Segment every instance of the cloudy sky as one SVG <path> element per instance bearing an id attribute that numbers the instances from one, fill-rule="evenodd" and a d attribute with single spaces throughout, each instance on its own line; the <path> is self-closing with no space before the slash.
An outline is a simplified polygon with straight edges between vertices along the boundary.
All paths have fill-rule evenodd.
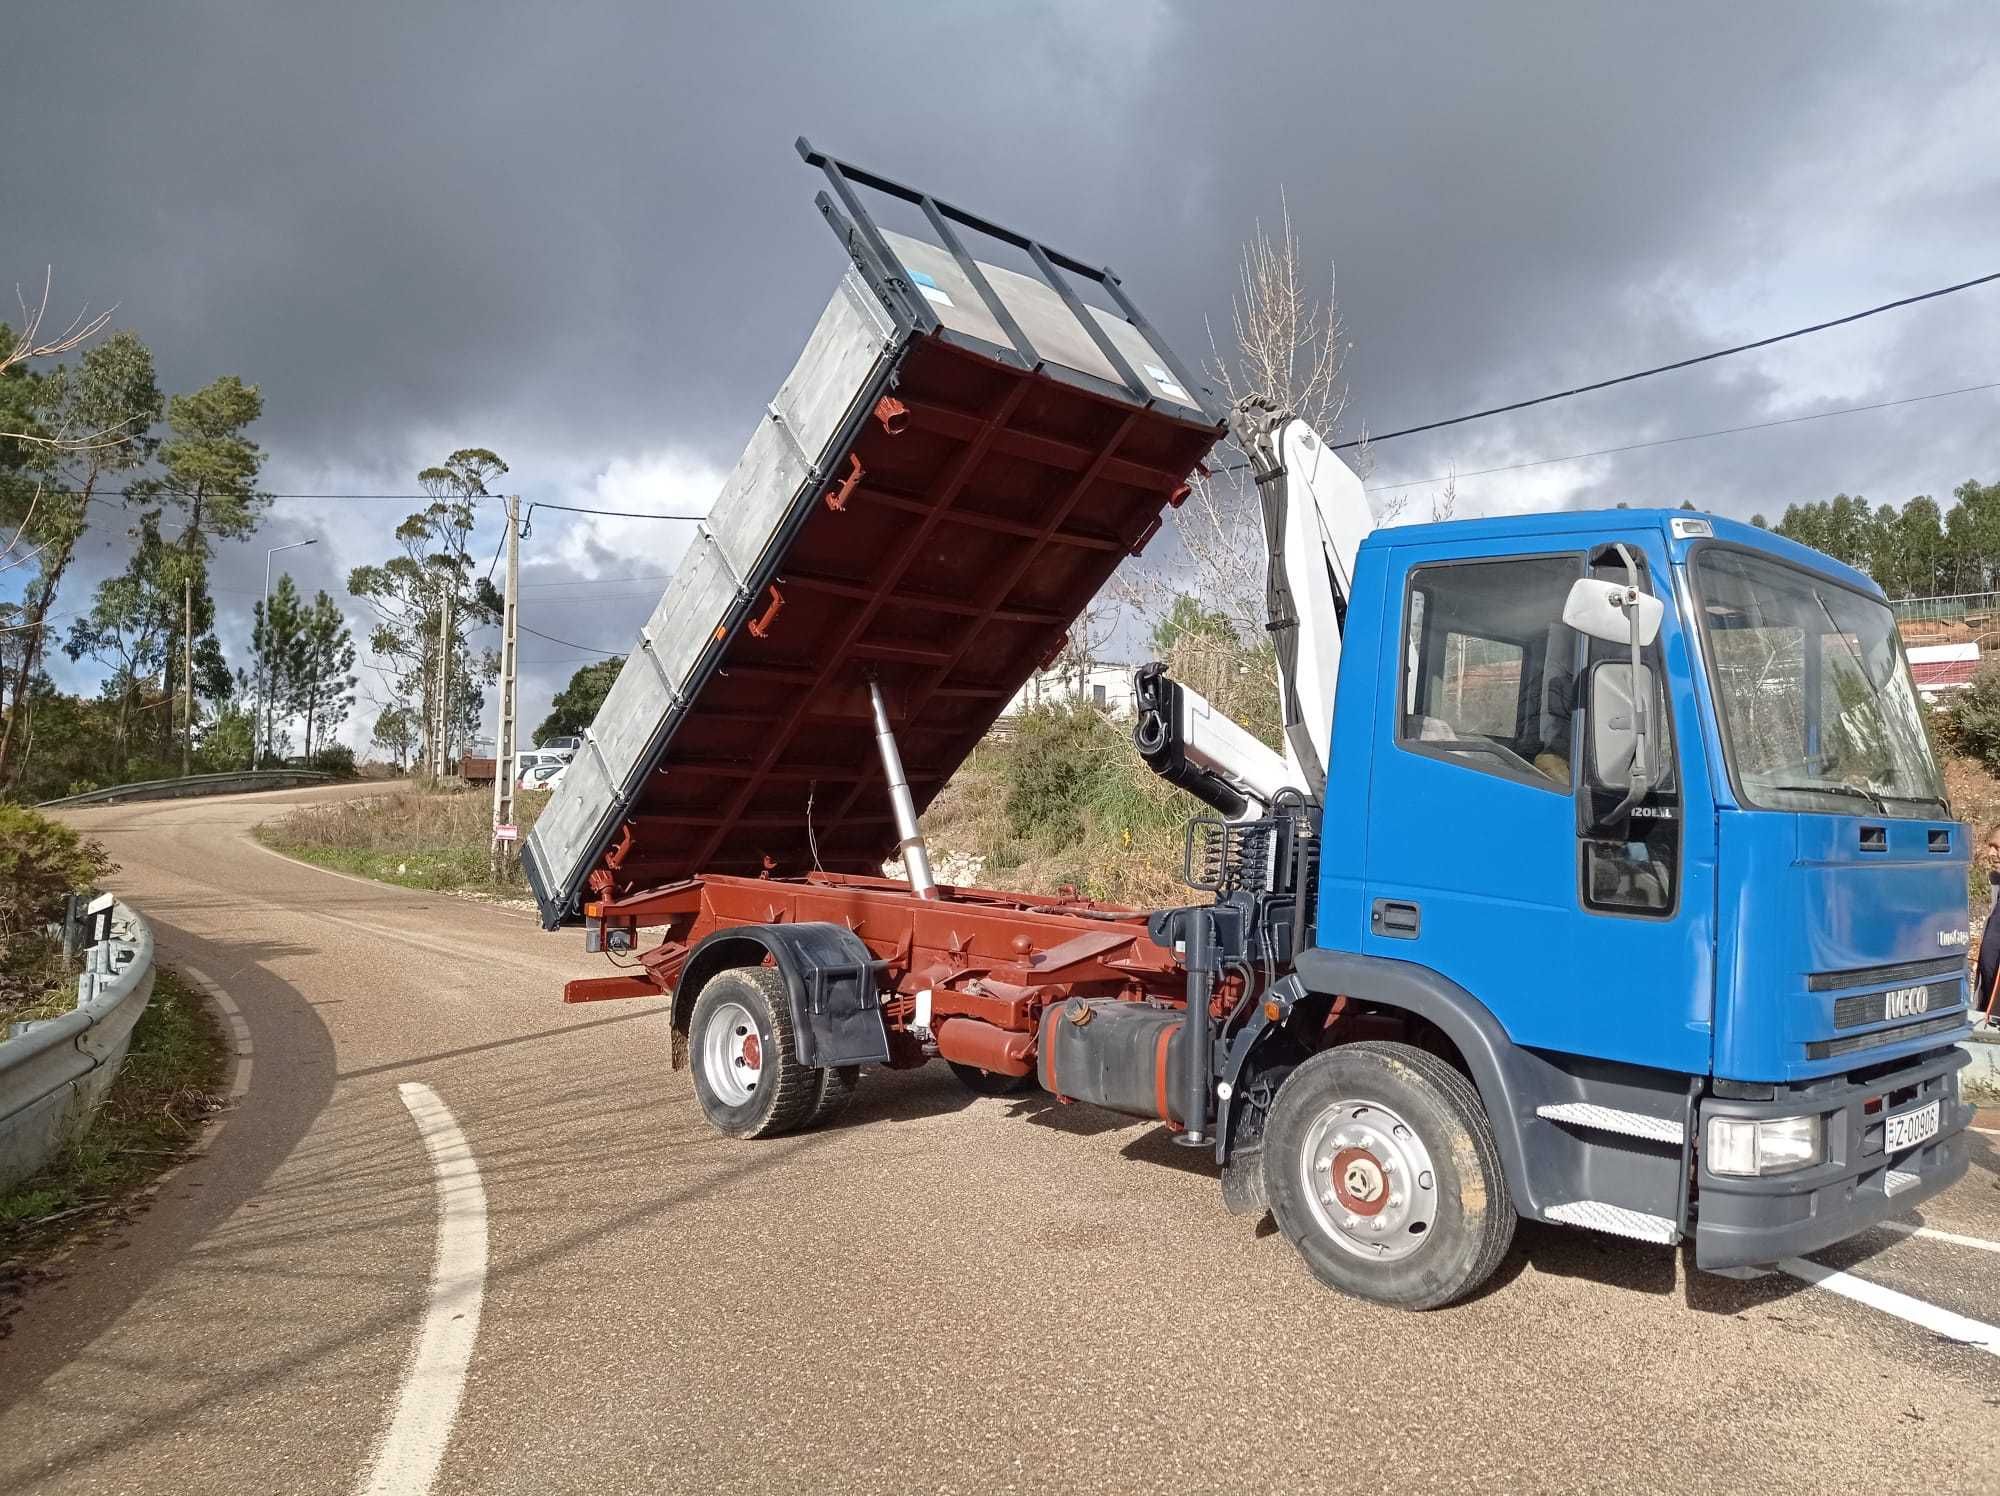
<path id="1" fill-rule="evenodd" d="M 11 13 L 0 69 L 0 285 L 56 273 L 58 306 L 109 305 L 155 349 L 169 390 L 236 372 L 264 390 L 265 486 L 276 492 L 411 493 L 416 470 L 467 444 L 498 450 L 524 498 L 661 512 L 702 513 L 845 263 L 811 203 L 819 181 L 792 152 L 797 135 L 1110 265 L 1189 363 L 1206 351 L 1205 318 L 1225 325 L 1239 244 L 1284 199 L 1314 260 L 1334 262 L 1350 337 L 1351 428 L 1380 431 L 1622 372 L 2000 269 L 2000 20 L 1986 3 L 1641 5 L 873 4 L 246 4 L 39 2 Z M 1509 464 L 2000 381 L 2000 284 L 1697 371 L 1376 448 L 1370 480 L 1427 512 L 1430 478 L 1456 471 L 1459 513 L 1682 499 L 1739 517 L 1845 491 L 1894 502 L 2000 474 L 2000 389 L 1612 456 L 1486 473 Z M 623 650 L 677 559 L 688 526 L 543 514 L 525 546 L 524 625 L 584 645 Z M 224 551 L 216 578 L 227 644 L 244 635 L 268 546 L 318 536 L 286 559 L 302 584 L 342 595 L 349 567 L 385 556 L 405 503 L 279 501 L 256 540 Z M 524 635 L 524 715 L 530 724 L 587 652 Z M 92 544 L 62 609 L 123 560 L 115 521 Z"/>

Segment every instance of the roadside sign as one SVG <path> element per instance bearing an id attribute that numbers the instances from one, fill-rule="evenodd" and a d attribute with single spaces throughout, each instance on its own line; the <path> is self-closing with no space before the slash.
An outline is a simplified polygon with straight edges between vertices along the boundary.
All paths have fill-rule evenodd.
<path id="1" fill-rule="evenodd" d="M 497 824 L 494 829 L 494 836 L 496 841 L 507 842 L 518 840 L 519 833 L 516 824 Z"/>

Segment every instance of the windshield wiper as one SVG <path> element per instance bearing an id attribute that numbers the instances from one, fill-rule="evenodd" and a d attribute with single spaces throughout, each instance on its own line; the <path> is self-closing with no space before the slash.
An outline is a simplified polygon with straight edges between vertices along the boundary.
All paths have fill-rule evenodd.
<path id="1" fill-rule="evenodd" d="M 1937 807 L 1939 811 L 1948 814 L 1950 809 L 1949 803 L 1943 798 L 1935 795 L 1905 795 L 1882 792 L 1876 792 L 1880 800 L 1917 805 L 1929 805 Z"/>
<path id="2" fill-rule="evenodd" d="M 1766 789 L 1791 792 L 1821 792 L 1846 796 L 1862 800 L 1886 815 L 1886 804 L 1881 796 L 1863 787 L 1844 782 L 1817 782 L 1813 783 L 1775 783 L 1761 786 Z"/>

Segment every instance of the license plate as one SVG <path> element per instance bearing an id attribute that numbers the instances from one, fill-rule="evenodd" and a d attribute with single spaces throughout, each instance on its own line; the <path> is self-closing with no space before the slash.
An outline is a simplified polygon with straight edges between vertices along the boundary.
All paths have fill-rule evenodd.
<path id="1" fill-rule="evenodd" d="M 1941 1123 L 1941 1103 L 1936 1101 L 1925 1106 L 1889 1117 L 1886 1122 L 1885 1151 L 1892 1154 L 1909 1149 L 1933 1137 L 1939 1132 Z"/>

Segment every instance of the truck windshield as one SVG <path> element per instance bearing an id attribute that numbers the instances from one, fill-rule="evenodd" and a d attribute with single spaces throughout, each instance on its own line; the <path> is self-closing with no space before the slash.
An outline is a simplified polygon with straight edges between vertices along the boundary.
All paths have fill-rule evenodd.
<path id="1" fill-rule="evenodd" d="M 1754 554 L 1716 548 L 1699 551 L 1694 570 L 1727 749 L 1737 790 L 1748 803 L 1764 808 L 1925 817 L 1948 809 L 1893 617 L 1884 603 L 1799 568 Z"/>

